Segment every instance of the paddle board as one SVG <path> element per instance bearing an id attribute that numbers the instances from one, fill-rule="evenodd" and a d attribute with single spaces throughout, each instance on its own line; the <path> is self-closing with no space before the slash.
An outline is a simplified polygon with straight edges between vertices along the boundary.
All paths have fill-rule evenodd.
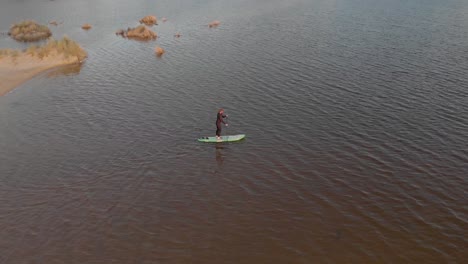
<path id="1" fill-rule="evenodd" d="M 198 139 L 199 142 L 217 143 L 222 142 L 232 142 L 241 140 L 245 138 L 245 134 L 240 134 L 236 135 L 231 135 L 221 136 L 221 138 L 219 141 L 216 136 L 210 137 L 203 137 Z"/>

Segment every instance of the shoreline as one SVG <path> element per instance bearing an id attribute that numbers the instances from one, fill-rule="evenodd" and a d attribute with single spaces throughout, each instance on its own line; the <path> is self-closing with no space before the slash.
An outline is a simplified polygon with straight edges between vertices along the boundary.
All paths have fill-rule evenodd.
<path id="1" fill-rule="evenodd" d="M 0 81 L 0 95 L 1 97 L 20 85 L 30 80 L 34 77 L 50 69 L 58 67 L 81 63 L 76 57 L 72 58 L 65 58 L 63 55 L 59 54 L 50 55 L 42 59 L 42 60 L 36 57 L 25 54 L 21 54 L 15 58 L 7 57 L 0 58 Z"/>

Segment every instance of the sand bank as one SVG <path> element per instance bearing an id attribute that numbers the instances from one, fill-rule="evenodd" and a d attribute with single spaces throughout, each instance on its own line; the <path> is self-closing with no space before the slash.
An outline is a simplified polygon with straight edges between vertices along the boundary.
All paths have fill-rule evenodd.
<path id="1" fill-rule="evenodd" d="M 65 65 L 80 63 L 87 57 L 87 53 L 75 42 L 66 37 L 65 37 L 60 40 L 49 39 L 47 43 L 41 46 L 32 45 L 23 51 L 0 49 L 0 96 L 3 95 L 15 87 L 40 73 L 52 68 Z"/>
<path id="2" fill-rule="evenodd" d="M 57 67 L 76 63 L 80 63 L 76 57 L 65 58 L 65 56 L 61 54 L 51 54 L 48 56 L 41 59 L 37 57 L 26 54 L 21 54 L 15 57 L 6 57 L 0 58 L 0 96 L 6 94 L 14 88 L 35 76 L 47 70 Z"/>

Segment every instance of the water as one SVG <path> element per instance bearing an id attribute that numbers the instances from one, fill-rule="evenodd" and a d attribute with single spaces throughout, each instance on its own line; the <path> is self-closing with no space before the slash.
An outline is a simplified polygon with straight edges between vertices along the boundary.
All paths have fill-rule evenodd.
<path id="1" fill-rule="evenodd" d="M 25 17 L 45 23 L 54 19 L 64 24 L 51 28 L 56 38 L 66 34 L 86 48 L 90 56 L 82 67 L 71 67 L 42 74 L 0 98 L 0 263 L 461 263 L 466 259 L 468 215 L 468 2 L 460 0 L 439 1 L 431 0 L 395 1 L 386 0 L 200 1 L 77 1 L 65 0 L 19 1 L 7 0 L 0 4 L 0 31 L 7 32 L 9 25 Z M 154 42 L 130 41 L 114 35 L 115 30 L 137 25 L 140 18 L 150 13 L 169 19 L 154 28 L 160 37 Z M 223 133 L 247 133 L 247 140 L 233 144 L 200 144 L 195 138 L 214 135 L 216 110 L 225 107 L 230 124 Z M 24 47 L 5 36 L 0 36 L 0 47 Z M 162 59 L 153 55 L 156 44 L 167 50 Z M 211 30 L 206 25 L 217 18 L 222 24 Z M 79 27 L 86 22 L 94 26 L 88 33 Z M 178 31 L 182 38 L 172 37 Z"/>

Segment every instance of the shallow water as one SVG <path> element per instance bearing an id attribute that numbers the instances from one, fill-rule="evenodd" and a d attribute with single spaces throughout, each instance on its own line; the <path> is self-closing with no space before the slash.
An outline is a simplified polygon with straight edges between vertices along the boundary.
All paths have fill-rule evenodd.
<path id="1" fill-rule="evenodd" d="M 7 0 L 0 4 L 0 33 L 8 30 L 9 25 L 25 17 L 45 23 L 54 19 L 64 24 L 51 28 L 56 38 L 66 34 L 79 42 L 90 54 L 83 67 L 69 67 L 45 73 L 0 98 L 0 263 L 461 263 L 466 259 L 468 215 L 468 1 L 458 0 L 373 1 L 369 0 L 217 1 L 135 1 Z M 130 41 L 114 35 L 115 30 L 137 25 L 140 18 L 149 13 L 169 19 L 154 28 L 160 37 L 154 42 Z M 222 131 L 228 134 L 247 133 L 245 141 L 229 144 L 198 144 L 196 137 L 213 135 L 217 108 L 225 107 L 231 125 Z M 0 47 L 24 47 L 4 35 L 0 37 Z M 156 44 L 167 50 L 162 59 L 153 55 Z M 222 24 L 211 30 L 206 25 L 217 18 Z M 89 32 L 79 27 L 86 22 L 94 26 Z M 172 37 L 178 31 L 182 38 Z"/>

